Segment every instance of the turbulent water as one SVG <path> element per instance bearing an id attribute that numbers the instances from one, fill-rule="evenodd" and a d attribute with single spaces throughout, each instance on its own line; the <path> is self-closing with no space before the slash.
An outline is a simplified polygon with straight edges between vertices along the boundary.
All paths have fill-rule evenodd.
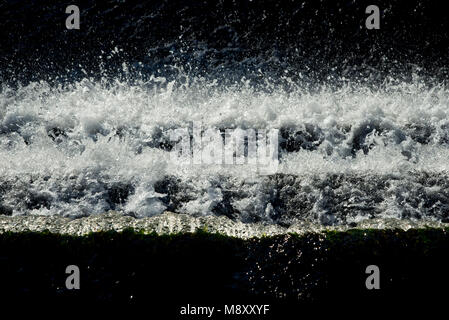
<path id="1" fill-rule="evenodd" d="M 196 216 L 209 215 L 223 215 L 246 222 L 262 221 L 287 225 L 299 220 L 317 222 L 327 225 L 350 224 L 373 218 L 394 218 L 427 219 L 445 222 L 449 220 L 448 162 L 449 150 L 449 91 L 444 87 L 420 85 L 418 80 L 411 84 L 388 84 L 377 90 L 350 85 L 336 90 L 324 87 L 314 92 L 299 88 L 288 91 L 277 89 L 261 91 L 242 84 L 225 87 L 197 79 L 184 85 L 158 78 L 151 81 L 131 84 L 124 82 L 108 84 L 86 80 L 66 86 L 51 86 L 44 82 L 31 84 L 17 89 L 3 88 L 0 97 L 0 211 L 4 214 L 58 215 L 76 217 L 97 214 L 115 210 L 138 217 L 157 215 L 167 210 Z M 171 147 L 168 132 L 174 128 L 188 128 L 193 121 L 200 121 L 206 128 L 230 128 L 279 129 L 279 167 L 276 174 L 265 176 L 257 175 L 243 165 L 194 165 L 180 168 L 170 160 Z"/>
<path id="2" fill-rule="evenodd" d="M 2 5 L 0 80 L 0 214 L 11 216 L 36 215 L 76 218 L 100 214 L 113 210 L 123 215 L 139 218 L 156 216 L 169 211 L 194 217 L 225 216 L 238 222 L 270 224 L 286 228 L 298 223 L 309 223 L 327 226 L 351 226 L 370 221 L 397 219 L 408 221 L 449 222 L 449 130 L 448 49 L 447 18 L 437 4 L 405 1 L 378 2 L 383 9 L 381 30 L 372 31 L 364 28 L 365 4 L 353 1 L 273 2 L 266 0 L 256 4 L 251 1 L 212 1 L 208 2 L 178 1 L 148 3 L 108 1 L 102 4 L 87 0 L 81 8 L 81 30 L 65 30 L 63 8 L 54 2 L 21 4 L 12 0 Z M 194 123 L 200 123 L 204 129 L 230 129 L 279 130 L 279 166 L 273 174 L 261 175 L 245 165 L 199 165 L 181 166 L 170 158 L 175 145 L 170 138 L 170 130 L 187 128 L 191 132 Z"/>

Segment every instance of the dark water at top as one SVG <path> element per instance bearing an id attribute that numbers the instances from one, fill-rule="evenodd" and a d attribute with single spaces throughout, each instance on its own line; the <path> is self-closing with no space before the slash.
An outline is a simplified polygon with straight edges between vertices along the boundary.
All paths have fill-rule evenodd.
<path id="1" fill-rule="evenodd" d="M 449 19 L 444 9 L 444 1 L 379 1 L 375 3 L 381 10 L 381 30 L 369 30 L 365 29 L 366 7 L 372 3 L 368 1 L 321 0 L 317 1 L 250 1 L 182 1 L 169 1 L 76 1 L 81 11 L 81 30 L 65 30 L 65 9 L 69 2 L 51 1 L 4 1 L 0 4 L 1 72 L 4 82 L 39 80 L 52 80 L 57 76 L 70 81 L 88 76 L 99 77 L 106 74 L 112 77 L 125 76 L 121 71 L 123 62 L 127 62 L 134 78 L 139 73 L 146 77 L 152 75 L 177 76 L 180 68 L 186 73 L 230 82 L 238 81 L 244 76 L 260 83 L 270 76 L 279 81 L 282 76 L 305 82 L 332 82 L 344 78 L 357 79 L 369 84 L 382 83 L 389 75 L 401 80 L 411 80 L 414 73 L 442 80 L 448 80 L 449 44 Z"/>

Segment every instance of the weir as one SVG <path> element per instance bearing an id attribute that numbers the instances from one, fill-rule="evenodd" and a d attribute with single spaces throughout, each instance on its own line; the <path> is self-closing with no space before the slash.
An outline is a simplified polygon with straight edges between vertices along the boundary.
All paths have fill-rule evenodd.
<path id="1" fill-rule="evenodd" d="M 57 309 L 59 318 L 75 311 L 100 310 L 102 319 L 117 308 L 134 311 L 143 306 L 145 317 L 158 319 L 225 318 L 299 319 L 323 316 L 333 320 L 341 310 L 346 318 L 380 312 L 393 318 L 393 311 L 414 313 L 422 305 L 427 313 L 447 303 L 448 276 L 449 209 L 449 20 L 439 1 L 405 0 L 348 1 L 344 0 L 297 1 L 247 0 L 94 1 L 62 4 L 53 0 L 2 1 L 0 5 L 0 311 L 12 306 L 14 313 L 45 307 L 45 316 Z"/>

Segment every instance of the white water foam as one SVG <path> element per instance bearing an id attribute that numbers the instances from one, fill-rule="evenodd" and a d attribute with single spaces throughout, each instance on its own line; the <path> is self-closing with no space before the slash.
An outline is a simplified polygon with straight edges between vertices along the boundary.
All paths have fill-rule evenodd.
<path id="1" fill-rule="evenodd" d="M 229 200 L 242 219 L 257 215 L 262 220 L 276 214 L 277 209 L 262 183 L 268 178 L 255 175 L 243 166 L 198 166 L 181 168 L 170 162 L 169 152 L 155 143 L 171 128 L 186 128 L 195 120 L 210 128 L 250 128 L 255 129 L 288 128 L 304 132 L 307 125 L 319 131 L 319 142 L 312 141 L 312 147 L 282 153 L 278 173 L 302 177 L 301 185 L 306 186 L 313 177 L 332 174 L 351 175 L 397 176 L 400 181 L 407 180 L 412 172 L 424 172 L 447 178 L 449 166 L 449 90 L 441 86 L 427 87 L 417 82 L 410 84 L 390 84 L 376 90 L 351 84 L 341 89 L 323 88 L 314 92 L 298 89 L 287 92 L 281 89 L 264 92 L 241 84 L 226 87 L 196 79 L 179 86 L 162 78 L 131 84 L 116 81 L 113 85 L 86 80 L 67 86 L 52 86 L 42 82 L 15 89 L 3 87 L 0 96 L 0 210 L 15 215 L 58 215 L 74 217 L 102 213 L 112 209 L 142 217 L 159 214 L 167 209 L 166 194 L 156 191 L 155 184 L 166 176 L 174 176 L 187 185 L 177 208 L 179 212 L 194 215 L 209 215 L 225 201 L 227 191 L 243 192 L 246 196 Z M 393 200 L 398 194 L 392 193 L 378 205 L 386 216 L 401 217 L 401 207 Z M 317 204 L 313 209 L 318 217 L 322 209 Z M 363 220 L 368 217 L 356 216 L 351 221 Z M 122 197 L 124 201 L 116 201 L 111 198 Z M 324 195 L 321 189 L 315 200 Z M 434 186 L 433 193 L 438 194 L 438 186 Z"/>

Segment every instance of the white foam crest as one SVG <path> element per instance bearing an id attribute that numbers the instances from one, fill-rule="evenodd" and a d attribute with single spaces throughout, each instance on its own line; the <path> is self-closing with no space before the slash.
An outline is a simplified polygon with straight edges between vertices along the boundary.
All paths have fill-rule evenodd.
<path id="1" fill-rule="evenodd" d="M 324 133 L 324 142 L 314 150 L 303 150 L 283 154 L 278 172 L 299 175 L 326 173 L 368 172 L 381 174 L 414 171 L 447 172 L 449 151 L 447 144 L 441 142 L 449 132 L 449 91 L 443 87 L 427 88 L 418 83 L 393 85 L 378 90 L 349 86 L 336 90 L 325 87 L 316 92 L 309 92 L 299 88 L 295 91 L 274 90 L 263 92 L 247 86 L 240 86 L 221 88 L 213 83 L 189 82 L 193 85 L 177 87 L 176 83 L 158 79 L 158 86 L 151 82 L 106 84 L 87 80 L 65 87 L 51 86 L 46 83 L 35 83 L 16 89 L 4 88 L 0 94 L 0 175 L 11 182 L 13 190 L 4 195 L 4 202 L 14 207 L 14 214 L 21 214 L 28 210 L 18 205 L 21 183 L 32 176 L 36 194 L 43 194 L 53 202 L 50 209 L 43 206 L 32 209 L 34 213 L 75 215 L 105 212 L 110 209 L 104 199 L 106 192 L 103 185 L 89 188 L 89 181 L 102 180 L 107 184 L 120 183 L 133 185 L 135 192 L 121 209 L 132 212 L 139 216 L 149 216 L 160 213 L 165 209 L 153 187 L 154 182 L 167 175 L 175 175 L 198 184 L 209 184 L 214 177 L 225 176 L 244 181 L 259 181 L 264 178 L 256 176 L 245 166 L 195 166 L 182 168 L 169 162 L 169 152 L 148 146 L 157 130 L 190 126 L 191 122 L 201 122 L 205 128 L 278 128 L 308 124 L 319 127 Z M 208 214 L 212 204 L 223 200 L 223 194 L 212 186 L 201 186 L 207 193 L 184 205 L 182 211 Z M 417 143 L 404 133 L 404 128 L 411 125 L 428 126 L 434 129 L 428 144 Z M 364 139 L 372 144 L 368 153 L 352 149 L 351 144 L 369 123 L 384 132 L 369 133 Z M 80 181 L 79 186 L 89 192 L 70 201 L 61 196 L 64 188 L 75 188 L 69 177 L 75 177 Z M 242 199 L 237 205 L 242 208 L 248 207 L 248 199 Z M 53 138 L 49 137 L 49 132 L 55 129 Z M 348 136 L 340 136 L 346 129 Z"/>

